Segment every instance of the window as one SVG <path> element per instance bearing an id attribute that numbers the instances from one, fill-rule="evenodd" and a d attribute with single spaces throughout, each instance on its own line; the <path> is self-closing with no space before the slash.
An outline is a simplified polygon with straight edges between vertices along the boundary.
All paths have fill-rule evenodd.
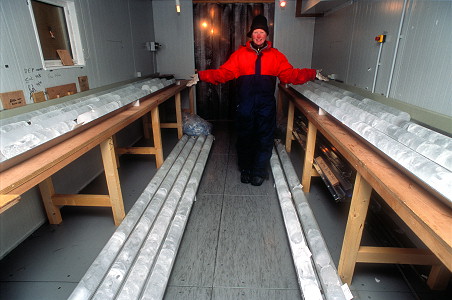
<path id="1" fill-rule="evenodd" d="M 44 69 L 52 69 L 64 67 L 58 54 L 56 50 L 66 50 L 74 63 L 74 66 L 82 66 L 85 64 L 83 55 L 74 2 L 62 0 L 30 0 L 28 3 L 33 21 L 42 61 Z"/>

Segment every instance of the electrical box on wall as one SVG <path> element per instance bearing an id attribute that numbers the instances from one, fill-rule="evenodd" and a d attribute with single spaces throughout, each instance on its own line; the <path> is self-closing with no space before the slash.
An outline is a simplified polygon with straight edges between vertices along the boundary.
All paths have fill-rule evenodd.
<path id="1" fill-rule="evenodd" d="M 146 50 L 153 52 L 157 51 L 161 46 L 162 45 L 156 42 L 146 42 Z"/>
<path id="2" fill-rule="evenodd" d="M 375 37 L 375 41 L 379 43 L 381 43 L 385 42 L 385 37 L 387 36 L 383 35 L 378 35 Z"/>

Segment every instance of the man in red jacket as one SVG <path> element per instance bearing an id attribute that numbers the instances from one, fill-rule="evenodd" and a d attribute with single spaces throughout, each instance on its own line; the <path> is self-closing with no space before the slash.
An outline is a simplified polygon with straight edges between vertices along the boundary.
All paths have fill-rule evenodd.
<path id="1" fill-rule="evenodd" d="M 266 18 L 260 14 L 254 18 L 250 30 L 247 35 L 253 40 L 247 42 L 245 46 L 240 46 L 219 69 L 199 71 L 187 85 L 191 86 L 199 80 L 215 84 L 224 83 L 233 79 L 237 79 L 237 145 L 238 164 L 241 171 L 241 183 L 250 183 L 255 186 L 260 186 L 268 175 L 267 170 L 272 151 L 276 121 L 276 101 L 274 97 L 277 77 L 282 83 L 301 84 L 314 79 L 329 80 L 316 69 L 295 69 L 283 54 L 273 47 L 271 42 L 266 40 L 269 32 Z"/>

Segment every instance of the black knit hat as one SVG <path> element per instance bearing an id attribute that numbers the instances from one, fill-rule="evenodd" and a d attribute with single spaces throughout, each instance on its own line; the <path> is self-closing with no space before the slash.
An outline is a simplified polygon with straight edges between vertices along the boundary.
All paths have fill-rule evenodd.
<path id="1" fill-rule="evenodd" d="M 266 17 L 262 15 L 257 15 L 259 16 L 254 17 L 250 30 L 247 35 L 249 37 L 251 37 L 254 30 L 256 29 L 260 29 L 264 30 L 267 34 L 267 35 L 269 34 L 269 30 Z"/>

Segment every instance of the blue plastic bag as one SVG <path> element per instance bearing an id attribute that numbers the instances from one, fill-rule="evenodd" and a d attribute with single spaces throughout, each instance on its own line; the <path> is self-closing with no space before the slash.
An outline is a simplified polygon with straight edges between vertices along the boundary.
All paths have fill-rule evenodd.
<path id="1" fill-rule="evenodd" d="M 188 135 L 191 136 L 208 135 L 211 133 L 213 125 L 195 114 L 184 113 L 183 116 L 183 133 Z"/>

